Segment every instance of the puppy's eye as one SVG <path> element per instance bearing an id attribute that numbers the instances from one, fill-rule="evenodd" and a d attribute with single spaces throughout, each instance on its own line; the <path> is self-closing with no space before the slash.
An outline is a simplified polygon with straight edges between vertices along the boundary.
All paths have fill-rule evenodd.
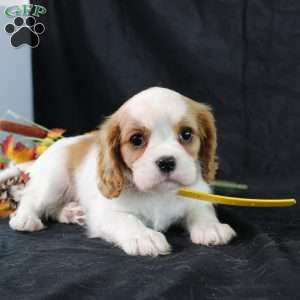
<path id="1" fill-rule="evenodd" d="M 144 136 L 140 133 L 139 133 L 132 135 L 130 138 L 130 143 L 135 146 L 138 147 L 143 146 L 145 142 Z"/>
<path id="2" fill-rule="evenodd" d="M 191 128 L 186 127 L 181 130 L 179 134 L 179 138 L 182 143 L 187 143 L 191 142 L 191 141 L 193 137 L 193 132 Z"/>

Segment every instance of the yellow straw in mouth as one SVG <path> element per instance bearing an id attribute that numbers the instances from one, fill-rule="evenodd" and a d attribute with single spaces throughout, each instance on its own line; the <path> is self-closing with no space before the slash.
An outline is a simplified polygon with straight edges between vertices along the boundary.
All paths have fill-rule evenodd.
<path id="1" fill-rule="evenodd" d="M 220 204 L 235 206 L 261 207 L 284 207 L 291 206 L 296 204 L 296 200 L 292 198 L 286 199 L 258 199 L 234 197 L 217 195 L 208 193 L 202 192 L 188 188 L 182 188 L 178 190 L 177 195 L 184 197 L 192 198 L 192 199 L 212 202 Z"/>

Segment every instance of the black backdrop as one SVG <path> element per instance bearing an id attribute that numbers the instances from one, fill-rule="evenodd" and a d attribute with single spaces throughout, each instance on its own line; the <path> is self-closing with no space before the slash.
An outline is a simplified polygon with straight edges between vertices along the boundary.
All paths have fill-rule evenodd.
<path id="1" fill-rule="evenodd" d="M 219 134 L 220 178 L 249 183 L 249 194 L 263 196 L 300 196 L 300 190 L 300 16 L 300 1 L 242 0 L 161 1 L 69 0 L 52 1 L 41 0 L 32 2 L 44 5 L 49 12 L 42 18 L 47 30 L 42 36 L 40 46 L 33 50 L 33 66 L 36 121 L 46 126 L 67 128 L 69 134 L 77 134 L 94 128 L 104 116 L 112 112 L 128 98 L 143 89 L 157 85 L 174 89 L 190 97 L 211 104 L 215 112 Z M 45 249 L 39 248 L 24 262 L 33 265 L 36 257 L 41 260 L 34 268 L 45 264 L 48 273 L 38 281 L 35 271 L 28 277 L 37 282 L 27 292 L 27 297 L 45 298 L 44 279 L 50 287 L 47 291 L 48 299 L 62 296 L 111 299 L 176 299 L 268 299 L 298 299 L 300 293 L 299 284 L 300 228 L 299 207 L 282 209 L 218 208 L 221 218 L 235 227 L 240 236 L 231 245 L 215 249 L 193 247 L 182 232 L 174 230 L 167 235 L 174 247 L 174 254 L 167 258 L 151 259 L 127 257 L 102 241 L 93 242 L 81 237 L 77 229 L 56 225 L 33 241 L 11 232 L 8 238 L 29 242 L 29 248 L 37 248 L 43 240 Z M 55 251 L 59 247 L 59 255 L 44 257 L 42 251 Z M 8 278 L 27 283 L 23 276 L 20 280 L 17 274 Z M 15 290 L 20 291 L 21 282 L 14 284 Z"/>

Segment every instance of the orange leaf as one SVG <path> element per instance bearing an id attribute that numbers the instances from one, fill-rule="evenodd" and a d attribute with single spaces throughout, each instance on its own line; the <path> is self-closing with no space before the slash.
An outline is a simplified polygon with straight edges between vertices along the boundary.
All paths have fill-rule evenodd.
<path id="1" fill-rule="evenodd" d="M 14 142 L 13 137 L 14 136 L 10 135 L 5 138 L 1 145 L 2 147 L 2 151 L 8 159 L 15 162 L 16 163 L 20 163 L 28 161 L 34 159 L 34 149 L 29 148 L 23 144 L 19 142 L 14 146 Z"/>
<path id="2" fill-rule="evenodd" d="M 1 201 L 0 204 L 0 209 L 1 211 L 5 211 L 10 210 L 10 204 L 9 203 L 5 201 Z"/>
<path id="3" fill-rule="evenodd" d="M 52 139 L 55 139 L 61 137 L 62 137 L 62 136 L 65 131 L 65 129 L 57 128 L 55 128 L 51 130 L 48 133 L 47 137 L 48 137 Z"/>
<path id="4" fill-rule="evenodd" d="M 14 151 L 11 155 L 7 156 L 12 160 L 17 163 L 20 163 L 32 160 L 34 159 L 34 155 L 35 153 L 34 149 L 32 149 L 25 147 L 25 148 L 21 150 L 18 150 Z"/>
<path id="5" fill-rule="evenodd" d="M 8 135 L 3 141 L 1 144 L 1 147 L 2 153 L 6 155 L 13 150 L 14 141 L 13 140 L 13 135 Z"/>

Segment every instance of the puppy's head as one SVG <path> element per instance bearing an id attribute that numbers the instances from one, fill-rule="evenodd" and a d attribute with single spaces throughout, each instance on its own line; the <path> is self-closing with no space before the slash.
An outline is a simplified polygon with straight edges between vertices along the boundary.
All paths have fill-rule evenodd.
<path id="1" fill-rule="evenodd" d="M 100 145 L 98 175 L 98 186 L 101 192 L 108 198 L 118 197 L 121 192 L 124 182 L 124 172 L 129 172 L 132 182 L 138 190 L 144 191 L 166 189 L 176 189 L 181 186 L 191 185 L 197 180 L 203 179 L 208 182 L 214 178 L 217 166 L 215 157 L 216 153 L 216 131 L 214 119 L 209 107 L 203 104 L 198 103 L 175 92 L 164 88 L 151 88 L 136 95 L 130 99 L 116 112 L 106 120 L 100 128 Z"/>

